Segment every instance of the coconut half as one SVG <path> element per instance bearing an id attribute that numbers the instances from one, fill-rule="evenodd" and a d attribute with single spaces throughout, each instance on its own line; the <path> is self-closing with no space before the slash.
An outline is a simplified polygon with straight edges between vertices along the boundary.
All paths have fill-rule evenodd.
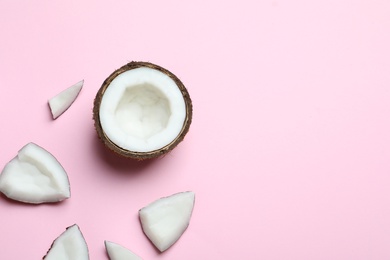
<path id="1" fill-rule="evenodd" d="M 182 235 L 189 225 L 195 201 L 195 192 L 188 191 L 171 195 L 171 196 L 162 198 L 155 201 L 138 211 L 143 231 L 152 243 L 162 252 L 166 250 L 174 244 Z"/>
<path id="2" fill-rule="evenodd" d="M 47 253 L 43 258 L 45 260 L 88 260 L 89 256 L 88 247 L 86 242 L 78 225 L 75 224 L 65 229 L 67 230 L 60 235 L 60 236 L 55 239 Z"/>
<path id="3" fill-rule="evenodd" d="M 105 241 L 105 245 L 107 253 L 110 259 L 111 260 L 141 260 L 143 259 L 128 249 L 116 243 L 108 241 Z"/>
<path id="4" fill-rule="evenodd" d="M 60 93 L 53 97 L 54 98 L 49 99 L 48 103 L 52 114 L 53 119 L 57 118 L 65 112 L 73 103 L 78 96 L 83 86 L 84 82 L 84 80 L 82 80 L 68 88 L 64 90 Z"/>
<path id="5" fill-rule="evenodd" d="M 93 112 L 96 129 L 99 137 L 108 148 L 122 156 L 141 160 L 160 156 L 170 151 L 180 143 L 188 132 L 192 119 L 192 103 L 188 91 L 180 80 L 171 72 L 157 65 L 146 62 L 130 62 L 114 72 L 106 79 L 96 95 Z"/>
<path id="6" fill-rule="evenodd" d="M 11 199 L 27 203 L 31 203 L 35 204 L 61 201 L 70 197 L 70 186 L 67 173 L 55 157 L 45 149 L 33 143 L 27 143 L 18 153 L 16 157 L 6 164 L 1 173 L 0 178 L 0 191 L 6 196 Z"/>

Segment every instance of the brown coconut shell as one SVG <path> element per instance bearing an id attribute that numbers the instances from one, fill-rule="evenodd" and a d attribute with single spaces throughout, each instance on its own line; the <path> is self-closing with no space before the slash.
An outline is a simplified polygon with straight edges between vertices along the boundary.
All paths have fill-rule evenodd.
<path id="1" fill-rule="evenodd" d="M 166 69 L 160 66 L 147 62 L 133 61 L 116 70 L 105 80 L 97 93 L 94 101 L 93 116 L 95 126 L 98 136 L 105 146 L 110 150 L 123 157 L 141 160 L 155 158 L 166 154 L 176 147 L 184 138 L 188 131 L 192 120 L 192 102 L 189 94 L 183 83 L 172 73 Z M 183 126 L 179 134 L 172 142 L 157 150 L 146 152 L 140 152 L 130 151 L 118 146 L 107 137 L 101 125 L 99 112 L 102 99 L 106 90 L 114 79 L 120 74 L 129 70 L 135 69 L 142 67 L 146 67 L 157 70 L 167 75 L 174 81 L 181 92 L 185 102 L 186 116 Z"/>

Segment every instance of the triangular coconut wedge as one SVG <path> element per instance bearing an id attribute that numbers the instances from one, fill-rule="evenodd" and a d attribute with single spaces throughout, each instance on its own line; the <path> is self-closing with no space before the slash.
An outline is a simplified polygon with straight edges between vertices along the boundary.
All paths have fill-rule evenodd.
<path id="1" fill-rule="evenodd" d="M 79 225 L 74 224 L 66 229 L 60 236 L 55 239 L 46 255 L 42 258 L 45 260 L 89 260 L 89 255 L 88 248 L 85 240 L 78 226 Z"/>
<path id="2" fill-rule="evenodd" d="M 53 119 L 57 118 L 67 110 L 73 103 L 79 94 L 81 90 L 84 83 L 84 80 L 82 80 L 68 88 L 63 91 L 52 98 L 48 101 L 49 105 L 52 115 Z"/>
<path id="3" fill-rule="evenodd" d="M 194 206 L 195 196 L 194 192 L 188 191 L 186 192 L 178 193 L 155 201 L 139 211 L 139 215 L 143 231 L 153 244 L 162 252 L 166 250 L 174 244 L 181 236 L 188 227 Z"/>
<path id="4" fill-rule="evenodd" d="M 108 241 L 105 241 L 105 245 L 107 253 L 110 259 L 111 260 L 141 260 L 143 259 L 128 249 L 116 243 Z"/>
<path id="5" fill-rule="evenodd" d="M 61 201 L 70 197 L 70 186 L 67 174 L 64 169 L 55 157 L 43 148 L 33 143 L 29 143 L 20 150 L 15 158 L 5 165 L 0 176 L 0 191 L 9 198 L 15 200 L 27 203 L 31 203 L 35 204 Z"/>

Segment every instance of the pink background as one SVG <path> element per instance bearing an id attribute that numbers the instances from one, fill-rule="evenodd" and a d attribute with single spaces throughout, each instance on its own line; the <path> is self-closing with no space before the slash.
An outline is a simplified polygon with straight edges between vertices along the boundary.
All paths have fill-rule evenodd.
<path id="1" fill-rule="evenodd" d="M 69 226 L 77 222 L 86 238 L 92 260 L 107 259 L 103 242 L 109 240 L 122 244 L 146 259 L 265 259 L 269 260 L 390 259 L 390 0 L 338 0 L 318 1 L 302 0 L 186 1 L 172 0 L 160 1 L 0 0 L 0 116 L 1 120 L 0 163 L 5 166 L 27 142 L 35 142 L 54 154 L 67 171 L 71 182 L 72 198 L 59 204 L 35 206 L 12 202 L 0 196 L 0 260 L 41 259 L 54 239 Z M 138 163 L 120 159 L 107 152 L 97 139 L 92 120 L 92 103 L 98 88 L 111 72 L 132 60 L 149 61 L 169 69 L 182 80 L 189 90 L 194 106 L 193 123 L 184 141 L 167 157 L 150 162 Z M 158 253 L 142 232 L 138 218 L 138 210 L 157 198 L 186 190 L 196 191 L 196 204 L 189 228 L 174 246 L 162 254 Z M 52 121 L 47 104 L 48 99 L 81 79 L 85 80 L 84 88 L 73 106 L 57 120 Z"/>

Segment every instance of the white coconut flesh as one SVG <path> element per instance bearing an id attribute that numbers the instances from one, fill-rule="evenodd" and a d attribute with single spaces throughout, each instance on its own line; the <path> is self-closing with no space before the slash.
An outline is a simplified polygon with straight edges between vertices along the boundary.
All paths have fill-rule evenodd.
<path id="1" fill-rule="evenodd" d="M 78 96 L 83 86 L 84 82 L 84 80 L 82 80 L 68 88 L 64 90 L 60 93 L 55 96 L 48 101 L 49 105 L 52 115 L 53 119 L 57 118 L 67 110 L 73 103 Z"/>
<path id="2" fill-rule="evenodd" d="M 110 259 L 111 260 L 141 260 L 143 259 L 128 249 L 123 246 L 113 242 L 109 241 L 105 241 L 105 245 L 107 253 Z"/>
<path id="3" fill-rule="evenodd" d="M 192 191 L 185 192 L 179 193 L 158 200 L 141 209 L 139 212 L 140 219 L 143 231 L 153 244 L 162 252 L 166 250 L 174 244 L 182 235 L 189 225 L 194 205 L 195 195 Z"/>
<path id="4" fill-rule="evenodd" d="M 45 149 L 33 143 L 27 143 L 18 153 L 16 157 L 6 164 L 1 173 L 0 178 L 0 191 L 11 199 L 23 202 L 36 204 L 41 203 L 61 201 L 70 197 L 70 186 L 67 174 L 64 169 L 55 157 Z"/>
<path id="5" fill-rule="evenodd" d="M 88 248 L 85 240 L 78 226 L 79 225 L 74 224 L 74 225 L 67 228 L 65 232 L 63 232 L 60 236 L 56 238 L 51 247 L 44 258 L 44 260 L 88 260 L 89 258 Z"/>
<path id="6" fill-rule="evenodd" d="M 99 112 L 101 125 L 107 137 L 118 146 L 129 151 L 140 152 L 148 152 L 157 150 L 171 143 L 181 132 L 186 116 L 186 109 L 184 99 L 180 90 L 174 81 L 169 76 L 158 70 L 146 67 L 132 69 L 119 74 L 108 86 L 102 98 Z"/>

